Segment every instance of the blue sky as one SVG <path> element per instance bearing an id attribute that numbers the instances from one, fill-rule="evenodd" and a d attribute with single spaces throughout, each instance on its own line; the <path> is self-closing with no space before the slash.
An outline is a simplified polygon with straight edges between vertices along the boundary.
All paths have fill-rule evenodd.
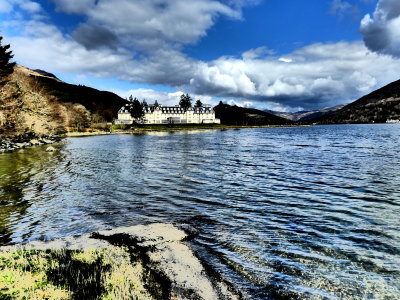
<path id="1" fill-rule="evenodd" d="M 176 103 L 180 93 L 186 92 L 212 105 L 221 100 L 228 103 L 259 108 L 286 111 L 309 110 L 347 103 L 377 88 L 400 78 L 400 1 L 394 0 L 150 0 L 0 0 L 0 29 L 6 43 L 10 43 L 17 62 L 32 69 L 38 68 L 54 73 L 63 80 L 115 92 L 124 97 L 132 95 L 150 102 L 156 100 L 167 105 Z"/>

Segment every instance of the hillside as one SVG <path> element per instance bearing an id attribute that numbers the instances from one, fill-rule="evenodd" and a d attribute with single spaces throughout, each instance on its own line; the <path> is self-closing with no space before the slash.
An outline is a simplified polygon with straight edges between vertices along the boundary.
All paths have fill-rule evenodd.
<path id="1" fill-rule="evenodd" d="M 282 125 L 289 124 L 292 122 L 286 119 L 260 110 L 240 107 L 236 106 L 231 106 L 220 102 L 214 109 L 216 114 L 216 118 L 218 118 L 221 120 L 221 124 L 230 125 L 258 126 L 261 125 Z"/>
<path id="2" fill-rule="evenodd" d="M 0 134 L 4 136 L 37 135 L 56 135 L 69 130 L 79 130 L 101 122 L 110 122 L 116 117 L 119 109 L 127 101 L 112 93 L 100 91 L 92 88 L 65 83 L 52 74 L 41 70 L 33 70 L 17 65 L 8 83 L 1 87 L 0 94 Z"/>
<path id="3" fill-rule="evenodd" d="M 400 79 L 383 87 L 345 106 L 336 112 L 328 116 L 324 116 L 313 119 L 310 121 L 324 124 L 360 123 L 384 123 L 389 120 L 400 120 Z"/>
<path id="4" fill-rule="evenodd" d="M 117 112 L 127 101 L 113 93 L 105 91 L 100 91 L 96 89 L 80 85 L 69 84 L 59 80 L 52 74 L 39 70 L 35 70 L 35 74 L 30 75 L 51 95 L 57 98 L 57 100 L 63 103 L 74 103 L 83 105 L 91 114 L 94 117 L 98 119 L 98 121 L 105 121 L 110 122 L 117 117 Z"/>

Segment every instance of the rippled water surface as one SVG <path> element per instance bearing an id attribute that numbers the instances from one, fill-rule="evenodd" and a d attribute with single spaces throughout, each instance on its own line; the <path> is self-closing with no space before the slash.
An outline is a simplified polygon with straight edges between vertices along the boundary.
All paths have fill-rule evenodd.
<path id="1" fill-rule="evenodd" d="M 400 126 L 396 124 L 384 125 L 321 126 L 297 128 L 269 128 L 215 131 L 203 131 L 103 136 L 68 139 L 58 146 L 59 152 L 48 153 L 41 147 L 0 155 L 0 244 L 7 244 L 54 238 L 109 228 L 152 222 L 167 222 L 186 223 L 196 228 L 200 234 L 191 242 L 201 257 L 242 290 L 251 299 L 306 298 L 351 298 L 400 299 Z"/>

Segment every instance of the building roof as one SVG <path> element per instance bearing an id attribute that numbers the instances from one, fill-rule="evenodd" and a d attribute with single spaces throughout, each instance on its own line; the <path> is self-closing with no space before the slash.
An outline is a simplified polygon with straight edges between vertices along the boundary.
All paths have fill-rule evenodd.
<path id="1" fill-rule="evenodd" d="M 161 110 L 162 113 L 185 113 L 185 111 L 192 111 L 195 113 L 209 113 L 214 112 L 212 108 L 208 106 L 200 107 L 191 107 L 186 110 L 183 108 L 179 106 L 164 106 L 160 105 L 158 106 L 150 105 L 144 108 L 144 113 L 152 113 L 157 110 Z M 118 113 L 129 113 L 129 108 L 132 104 L 128 103 L 121 108 Z"/>

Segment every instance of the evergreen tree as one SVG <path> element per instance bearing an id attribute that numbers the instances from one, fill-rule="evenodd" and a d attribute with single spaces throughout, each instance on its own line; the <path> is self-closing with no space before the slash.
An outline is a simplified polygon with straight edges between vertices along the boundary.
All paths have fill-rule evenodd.
<path id="1" fill-rule="evenodd" d="M 133 102 L 134 100 L 131 94 L 128 99 L 130 102 Z M 135 99 L 136 99 L 136 98 L 135 97 Z"/>
<path id="2" fill-rule="evenodd" d="M 5 84 L 8 80 L 8 76 L 12 74 L 14 70 L 15 62 L 11 62 L 9 61 L 13 58 L 12 51 L 9 51 L 10 45 L 2 45 L 1 42 L 3 38 L 3 37 L 0 36 L 0 86 Z"/>
<path id="3" fill-rule="evenodd" d="M 133 119 L 140 120 L 144 115 L 143 104 L 135 97 L 129 106 L 129 111 Z"/>
<path id="4" fill-rule="evenodd" d="M 147 102 L 144 98 L 142 102 L 143 107 L 147 109 L 148 107 L 148 106 Z"/>
<path id="5" fill-rule="evenodd" d="M 159 107 L 159 104 L 157 100 L 155 100 L 154 105 L 154 107 Z"/>
<path id="6" fill-rule="evenodd" d="M 187 94 L 182 94 L 180 98 L 180 102 L 179 103 L 180 107 L 182 107 L 185 111 L 190 107 L 192 107 L 192 98 Z"/>
<path id="7" fill-rule="evenodd" d="M 203 105 L 200 99 L 198 99 L 195 104 L 195 107 L 198 108 L 202 107 Z"/>

